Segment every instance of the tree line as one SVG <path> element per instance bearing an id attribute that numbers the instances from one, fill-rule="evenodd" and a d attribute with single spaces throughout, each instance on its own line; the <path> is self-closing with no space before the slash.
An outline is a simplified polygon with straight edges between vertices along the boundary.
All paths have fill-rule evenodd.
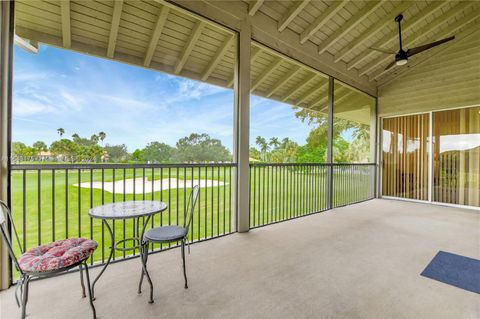
<path id="1" fill-rule="evenodd" d="M 96 162 L 127 163 L 182 163 L 205 162 L 232 162 L 232 156 L 229 150 L 217 139 L 212 138 L 207 134 L 193 133 L 178 140 L 174 146 L 158 141 L 149 142 L 143 149 L 137 149 L 130 153 L 125 144 L 113 145 L 103 143 L 107 136 L 106 132 L 100 132 L 87 138 L 75 133 L 69 138 L 64 137 L 66 131 L 60 127 L 57 132 L 61 139 L 52 142 L 49 147 L 44 141 L 38 141 L 29 146 L 21 142 L 12 142 L 12 153 L 14 162 L 35 161 L 47 162 L 51 161 L 58 162 L 85 162 L 89 163 Z"/>
<path id="2" fill-rule="evenodd" d="M 56 130 L 61 139 L 52 142 L 49 147 L 42 141 L 36 141 L 31 147 L 19 142 L 12 143 L 12 154 L 15 161 L 44 161 L 87 162 L 138 163 L 174 163 L 231 162 L 233 157 L 229 150 L 217 139 L 212 138 L 207 134 L 193 133 L 178 140 L 174 146 L 158 141 L 149 142 L 143 149 L 137 149 L 130 153 L 125 144 L 113 145 L 109 144 L 103 145 L 107 135 L 104 131 L 91 135 L 90 138 L 82 137 L 77 134 L 72 134 L 70 138 L 64 138 L 65 131 L 62 127 Z M 277 163 L 321 163 L 327 161 L 328 130 L 328 120 L 325 114 L 304 109 L 298 109 L 295 116 L 303 122 L 307 122 L 313 126 L 306 140 L 306 145 L 301 145 L 287 137 L 281 139 L 277 137 L 265 138 L 258 135 L 252 142 L 255 146 L 250 147 L 250 161 L 254 162 Z M 335 117 L 333 131 L 333 154 L 335 162 L 363 162 L 368 160 L 370 152 L 370 129 L 368 125 Z"/>
<path id="3" fill-rule="evenodd" d="M 297 118 L 314 126 L 307 137 L 305 145 L 300 145 L 287 137 L 281 140 L 277 137 L 272 137 L 268 139 L 258 135 L 255 140 L 255 146 L 250 148 L 250 155 L 251 161 L 255 161 L 275 163 L 321 163 L 327 161 L 328 136 L 328 119 L 326 115 L 314 111 L 303 109 L 299 109 L 296 113 Z M 368 125 L 363 124 L 345 119 L 335 118 L 333 130 L 333 154 L 335 162 L 363 162 L 369 158 L 370 150 L 370 129 Z M 348 139 L 344 135 L 349 135 Z"/>

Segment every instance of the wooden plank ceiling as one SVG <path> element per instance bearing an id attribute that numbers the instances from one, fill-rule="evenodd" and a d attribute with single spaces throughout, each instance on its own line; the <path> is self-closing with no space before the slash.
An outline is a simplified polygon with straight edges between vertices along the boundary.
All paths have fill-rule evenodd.
<path id="1" fill-rule="evenodd" d="M 335 0 L 307 0 L 299 1 L 288 0 L 280 1 L 244 0 L 249 6 L 250 15 L 265 14 L 277 22 L 278 31 L 288 28 L 298 34 L 300 43 L 311 42 L 317 46 L 319 55 L 327 53 L 333 55 L 335 63 L 342 61 L 347 63 L 347 68 L 357 70 L 360 76 L 365 75 L 378 86 L 385 80 L 394 77 L 400 67 L 395 66 L 386 72 L 385 67 L 395 58 L 391 55 L 369 49 L 373 47 L 380 47 L 393 51 L 398 51 L 398 29 L 394 19 L 400 12 L 405 16 L 402 25 L 402 34 L 404 47 L 409 48 L 428 43 L 478 27 L 480 12 L 480 1 L 430 0 L 403 1 L 381 0 L 357 0 L 353 1 Z M 409 58 L 414 62 L 422 59 L 422 54 Z"/>
<path id="2" fill-rule="evenodd" d="M 16 34 L 25 39 L 98 56 L 210 83 L 224 87 L 233 87 L 236 53 L 236 33 L 175 6 L 168 2 L 128 0 L 120 1 L 16 0 Z M 265 14 L 277 22 L 279 32 L 288 28 L 298 34 L 300 43 L 311 42 L 318 46 L 318 54 L 332 54 L 336 62 L 345 61 L 348 68 L 357 70 L 379 84 L 396 72 L 396 67 L 384 72 L 385 67 L 394 57 L 369 49 L 379 47 L 397 51 L 398 41 L 397 27 L 393 20 L 398 13 L 403 13 L 405 17 L 403 32 L 404 43 L 407 48 L 456 34 L 478 25 L 480 13 L 480 1 L 398 1 L 382 0 L 368 1 L 286 0 L 282 1 L 248 1 L 248 15 Z M 318 111 L 326 111 L 328 78 L 319 72 L 284 56 L 257 43 L 252 43 L 252 93 L 294 105 Z M 348 88 L 337 94 L 335 99 L 343 98 L 345 112 L 360 109 L 370 103 L 369 98 L 355 90 Z M 422 59 L 421 53 L 411 59 Z"/>

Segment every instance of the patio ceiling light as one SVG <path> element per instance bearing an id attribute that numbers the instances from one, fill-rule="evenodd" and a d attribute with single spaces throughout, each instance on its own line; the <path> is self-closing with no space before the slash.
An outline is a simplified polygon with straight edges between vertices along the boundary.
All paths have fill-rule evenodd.
<path id="1" fill-rule="evenodd" d="M 409 59 L 398 59 L 400 60 L 396 60 L 396 62 L 395 62 L 397 66 L 399 66 L 407 64 L 408 60 Z"/>

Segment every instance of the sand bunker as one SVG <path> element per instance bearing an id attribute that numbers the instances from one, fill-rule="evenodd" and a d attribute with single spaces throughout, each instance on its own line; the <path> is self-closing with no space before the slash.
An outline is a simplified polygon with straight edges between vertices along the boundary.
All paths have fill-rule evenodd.
<path id="1" fill-rule="evenodd" d="M 178 180 L 175 178 L 168 178 L 153 181 L 145 179 L 145 183 L 142 177 L 134 179 L 119 180 L 114 182 L 103 182 L 103 189 L 108 192 L 113 193 L 115 187 L 115 194 L 137 194 L 157 192 L 162 190 L 175 189 L 191 188 L 195 185 L 198 185 L 202 188 L 209 187 L 224 186 L 226 183 L 214 180 L 204 180 L 206 179 L 198 180 L 187 180 Z M 93 182 L 92 187 L 96 189 L 102 189 L 102 182 Z M 80 183 L 80 188 L 90 188 L 91 186 L 90 182 Z M 79 184 L 74 184 L 78 188 Z"/>

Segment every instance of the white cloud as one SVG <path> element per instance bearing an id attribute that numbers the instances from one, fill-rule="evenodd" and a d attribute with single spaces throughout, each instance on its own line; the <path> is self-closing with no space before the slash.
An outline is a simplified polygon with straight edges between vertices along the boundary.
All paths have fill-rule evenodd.
<path id="1" fill-rule="evenodd" d="M 92 96 L 102 100 L 109 104 L 104 107 L 111 107 L 118 108 L 118 107 L 126 109 L 144 110 L 149 109 L 155 108 L 155 105 L 151 104 L 151 102 L 147 101 L 141 101 L 137 99 L 126 96 L 116 95 L 96 94 Z"/>
<path id="2" fill-rule="evenodd" d="M 74 95 L 69 92 L 65 91 L 60 91 L 59 96 L 64 99 L 65 104 L 72 107 L 75 111 L 80 111 L 82 108 L 82 98 L 77 95 L 79 94 Z"/>
<path id="3" fill-rule="evenodd" d="M 44 114 L 54 112 L 56 108 L 49 104 L 43 103 L 37 100 L 20 97 L 14 99 L 13 111 L 15 115 L 24 116 L 29 116 L 39 114 Z"/>
<path id="4" fill-rule="evenodd" d="M 222 89 L 207 84 L 189 80 L 184 80 L 182 79 L 179 83 L 179 89 L 178 93 L 182 99 L 197 99 L 220 92 Z"/>
<path id="5" fill-rule="evenodd" d="M 46 80 L 50 75 L 44 72 L 39 72 L 24 70 L 17 70 L 14 74 L 13 78 L 14 82 L 26 82 L 35 81 Z"/>

